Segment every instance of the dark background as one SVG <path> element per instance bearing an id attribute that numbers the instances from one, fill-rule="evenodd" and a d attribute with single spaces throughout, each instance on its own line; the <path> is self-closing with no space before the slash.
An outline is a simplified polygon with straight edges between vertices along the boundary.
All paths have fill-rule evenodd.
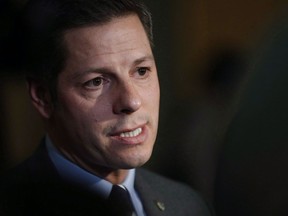
<path id="1" fill-rule="evenodd" d="M 145 0 L 152 11 L 154 23 L 155 47 L 154 53 L 157 61 L 161 87 L 161 108 L 159 133 L 153 156 L 146 167 L 174 179 L 183 181 L 194 187 L 215 208 L 217 215 L 263 215 L 288 215 L 287 199 L 288 165 L 287 115 L 288 105 L 286 101 L 288 65 L 288 34 L 286 18 L 286 0 L 220 0 L 216 1 L 200 0 L 157 1 Z M 44 134 L 41 121 L 30 104 L 24 79 L 16 73 L 1 67 L 0 84 L 0 163 L 3 170 L 18 163 L 31 154 Z M 26 1 L 19 0 L 0 0 L 0 39 L 3 40 L 9 32 L 16 15 Z"/>

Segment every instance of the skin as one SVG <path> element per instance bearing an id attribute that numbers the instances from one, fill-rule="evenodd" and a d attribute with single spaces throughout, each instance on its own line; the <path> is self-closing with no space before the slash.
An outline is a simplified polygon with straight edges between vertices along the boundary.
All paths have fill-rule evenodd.
<path id="1" fill-rule="evenodd" d="M 70 160 L 88 171 L 101 177 L 113 183 L 121 183 L 127 175 L 127 169 L 138 167 L 144 164 L 150 158 L 157 133 L 160 93 L 156 66 L 150 44 L 140 21 L 136 15 L 129 15 L 122 17 L 114 18 L 109 22 L 101 25 L 77 28 L 65 32 L 64 39 L 68 52 L 65 69 L 58 75 L 57 92 L 57 107 L 52 104 L 47 88 L 39 83 L 29 83 L 30 94 L 34 105 L 44 119 L 49 136 L 56 147 Z M 126 134 L 122 133 L 135 131 L 135 134 Z"/>

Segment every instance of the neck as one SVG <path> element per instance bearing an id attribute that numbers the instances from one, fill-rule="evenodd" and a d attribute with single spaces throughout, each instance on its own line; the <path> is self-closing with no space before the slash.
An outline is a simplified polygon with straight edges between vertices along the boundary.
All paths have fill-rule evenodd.
<path id="1" fill-rule="evenodd" d="M 111 172 L 107 175 L 106 175 L 104 179 L 112 183 L 113 184 L 120 184 L 124 182 L 128 174 L 128 170 L 125 170 L 121 169 L 123 170 L 118 170 Z"/>

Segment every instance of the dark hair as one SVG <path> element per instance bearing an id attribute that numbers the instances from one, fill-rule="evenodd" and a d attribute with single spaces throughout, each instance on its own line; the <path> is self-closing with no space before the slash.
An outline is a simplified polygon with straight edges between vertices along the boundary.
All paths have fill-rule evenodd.
<path id="1" fill-rule="evenodd" d="M 58 75 L 65 65 L 65 61 L 67 53 L 63 41 L 63 34 L 66 30 L 85 26 L 98 25 L 108 22 L 114 18 L 132 14 L 137 14 L 145 30 L 151 45 L 153 44 L 152 25 L 151 14 L 141 1 L 133 0 L 30 0 L 25 8 L 21 21 L 21 25 L 18 29 L 20 38 L 17 40 L 22 42 L 18 46 L 22 50 L 20 58 L 22 69 L 26 74 L 28 78 L 40 80 L 49 86 L 52 95 L 56 96 L 56 84 Z"/>

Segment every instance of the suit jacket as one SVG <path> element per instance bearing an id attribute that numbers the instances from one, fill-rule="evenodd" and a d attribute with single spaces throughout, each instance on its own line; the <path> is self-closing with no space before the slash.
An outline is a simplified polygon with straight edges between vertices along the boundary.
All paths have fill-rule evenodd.
<path id="1" fill-rule="evenodd" d="M 103 216 L 110 215 L 109 210 L 112 206 L 107 206 L 105 201 L 89 191 L 86 191 L 76 186 L 63 181 L 57 171 L 49 157 L 46 148 L 43 146 L 27 160 L 14 169 L 9 171 L 8 173 L 1 177 L 0 194 L 0 215 L 14 216 L 43 216 L 72 215 L 86 216 L 84 215 Z M 168 179 L 144 169 L 140 168 L 136 170 L 135 187 L 140 197 L 147 216 L 206 216 L 211 215 L 206 205 L 196 192 L 189 187 L 185 185 Z"/>

